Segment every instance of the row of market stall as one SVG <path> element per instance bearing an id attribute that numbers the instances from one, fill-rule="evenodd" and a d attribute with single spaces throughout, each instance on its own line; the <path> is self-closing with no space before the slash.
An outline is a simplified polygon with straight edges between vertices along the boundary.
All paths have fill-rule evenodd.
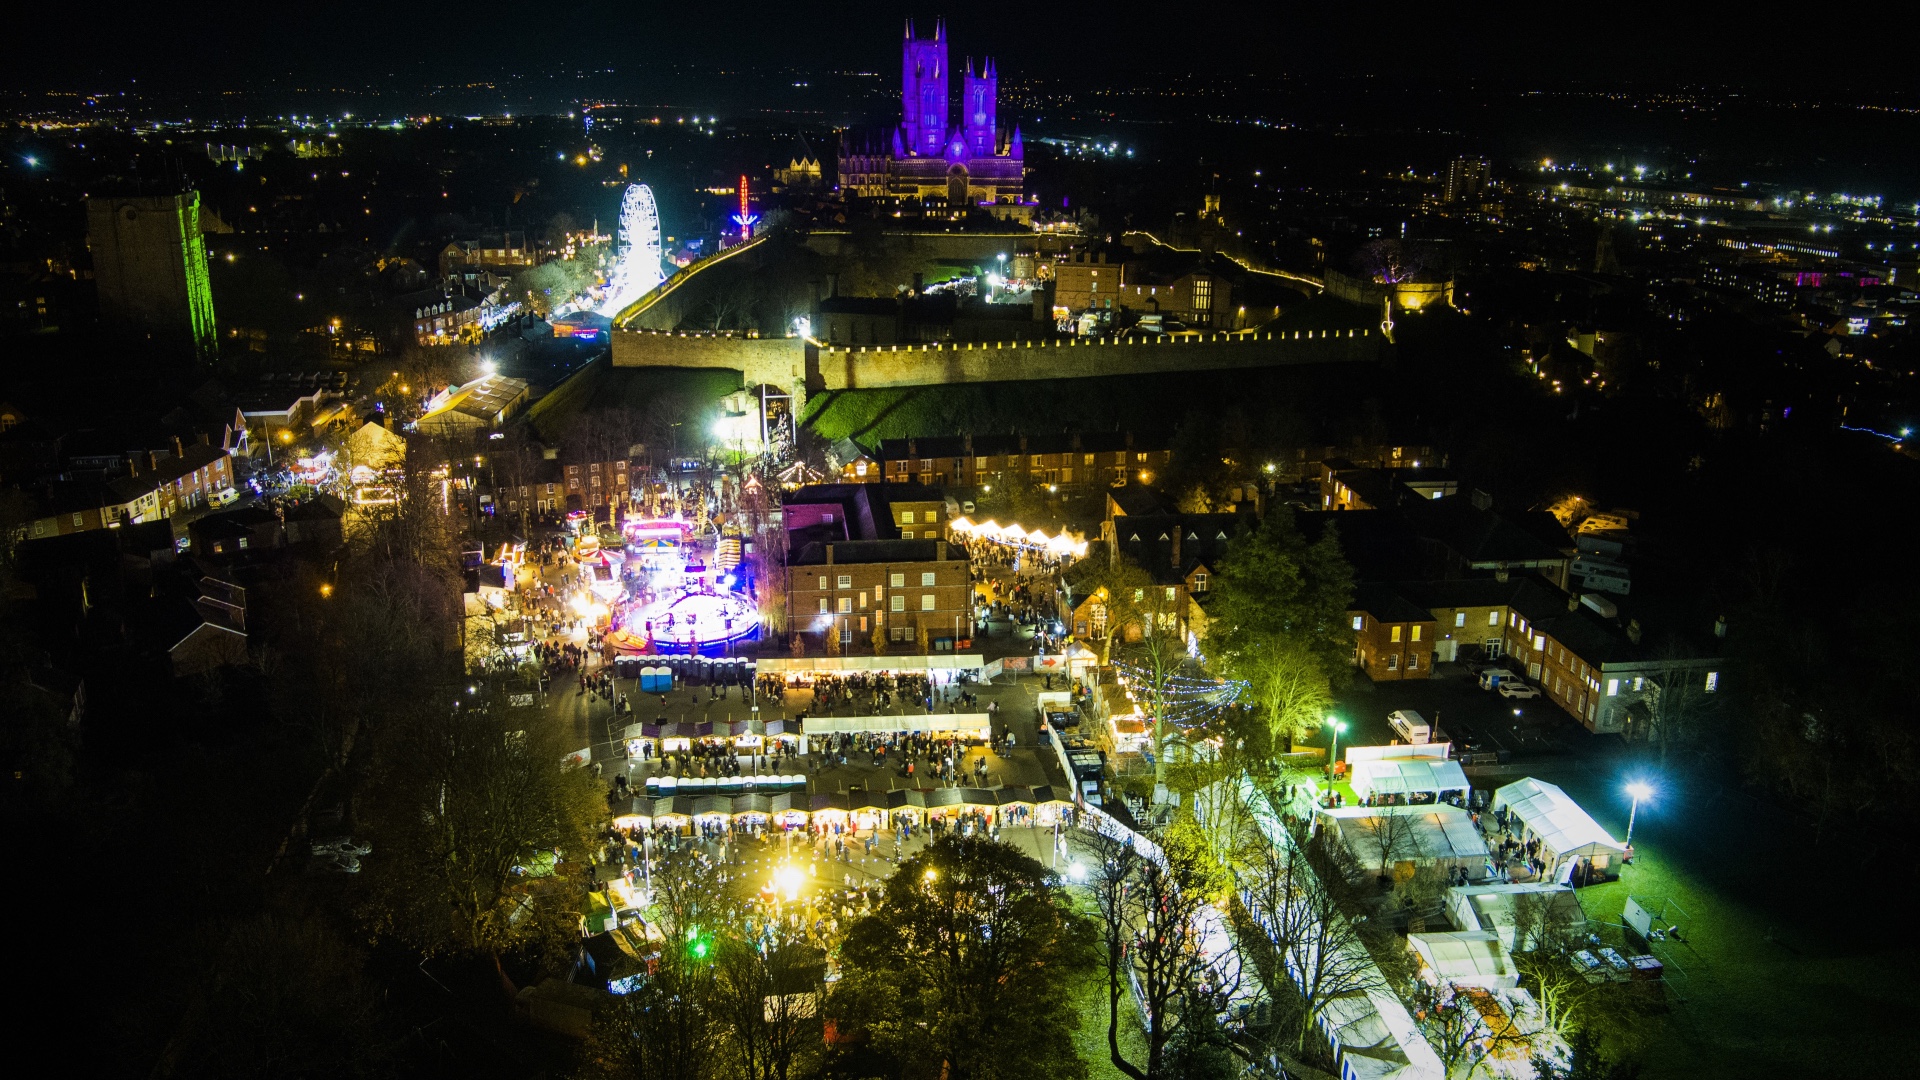
<path id="1" fill-rule="evenodd" d="M 769 794 L 804 790 L 808 781 L 803 774 L 768 774 L 719 777 L 694 777 L 650 776 L 645 779 L 644 785 L 647 796 L 656 797 L 749 794 Z"/>
<path id="2" fill-rule="evenodd" d="M 809 794 L 801 792 L 762 794 L 632 797 L 616 808 L 614 824 L 617 828 L 692 828 L 703 825 L 749 824 L 785 828 L 836 826 L 862 831 L 896 828 L 904 824 L 922 828 L 934 821 L 971 816 L 991 825 L 1048 827 L 1071 824 L 1074 806 L 1068 792 L 1047 786 L 1010 788 L 951 788 Z"/>
<path id="3" fill-rule="evenodd" d="M 796 752 L 804 752 L 800 721 L 747 719 L 736 721 L 713 721 L 628 724 L 623 731 L 622 738 L 628 757 L 639 758 L 690 750 L 697 739 L 703 743 L 723 743 L 744 754 L 768 753 L 781 748 Z"/>
<path id="4" fill-rule="evenodd" d="M 852 717 L 809 717 L 804 720 L 758 720 L 636 723 L 627 725 L 621 735 L 628 757 L 641 758 L 690 750 L 697 741 L 705 745 L 724 744 L 743 754 L 771 753 L 781 748 L 796 753 L 807 753 L 804 737 L 840 734 L 922 734 L 981 742 L 991 737 L 991 716 L 984 713 L 916 713 Z"/>

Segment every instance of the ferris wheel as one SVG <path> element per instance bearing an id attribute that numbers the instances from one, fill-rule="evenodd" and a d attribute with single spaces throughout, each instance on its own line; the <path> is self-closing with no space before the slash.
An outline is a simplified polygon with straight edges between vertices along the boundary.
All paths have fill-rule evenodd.
<path id="1" fill-rule="evenodd" d="M 629 185 L 624 195 L 620 221 L 621 238 L 626 266 L 637 273 L 636 278 L 652 277 L 654 284 L 659 280 L 659 267 L 662 254 L 660 225 L 656 201 L 649 187 L 644 184 Z"/>
<path id="2" fill-rule="evenodd" d="M 632 184 L 625 190 L 620 214 L 619 237 L 620 249 L 606 298 L 600 309 L 602 314 L 615 316 L 663 281 L 661 234 L 657 204 L 649 187 L 644 184 Z"/>

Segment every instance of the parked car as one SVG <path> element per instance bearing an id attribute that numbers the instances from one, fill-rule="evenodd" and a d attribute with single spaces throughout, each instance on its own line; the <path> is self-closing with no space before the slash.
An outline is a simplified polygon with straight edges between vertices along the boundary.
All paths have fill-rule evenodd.
<path id="1" fill-rule="evenodd" d="M 1523 682 L 1516 678 L 1502 680 L 1498 687 L 1498 692 L 1504 697 L 1511 699 L 1532 699 L 1540 697 L 1541 693 L 1539 689 Z"/>

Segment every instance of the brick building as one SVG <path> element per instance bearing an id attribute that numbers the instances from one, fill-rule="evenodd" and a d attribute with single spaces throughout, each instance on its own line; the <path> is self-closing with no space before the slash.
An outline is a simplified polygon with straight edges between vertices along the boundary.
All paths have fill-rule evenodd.
<path id="1" fill-rule="evenodd" d="M 1131 432 L 1071 432 L 1046 435 L 963 436 L 883 440 L 875 453 L 885 479 L 895 483 L 911 481 L 937 486 L 983 486 L 1021 482 L 1083 492 L 1131 483 L 1146 483 L 1170 461 L 1170 452 L 1164 445 L 1136 444 Z"/>
<path id="2" fill-rule="evenodd" d="M 1355 638 L 1354 663 L 1372 679 L 1381 681 L 1428 678 L 1432 674 L 1436 621 L 1430 611 L 1410 601 L 1398 589 L 1383 585 L 1364 585 L 1357 588 L 1347 613 Z"/>
<path id="3" fill-rule="evenodd" d="M 875 629 L 882 631 L 889 645 L 916 645 L 924 631 L 930 651 L 952 651 L 973 636 L 969 565 L 962 552 L 939 540 L 870 540 L 805 544 L 788 562 L 788 626 L 843 654 L 869 651 Z"/>
<path id="4" fill-rule="evenodd" d="M 629 462 L 623 459 L 607 461 L 564 465 L 563 472 L 567 505 L 571 510 L 625 503 L 630 499 Z"/>

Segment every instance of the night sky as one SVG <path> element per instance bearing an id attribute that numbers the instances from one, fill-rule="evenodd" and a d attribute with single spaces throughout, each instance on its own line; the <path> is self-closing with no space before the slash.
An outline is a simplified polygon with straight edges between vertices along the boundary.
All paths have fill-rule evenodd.
<path id="1" fill-rule="evenodd" d="M 17 90 L 102 89 L 137 78 L 158 89 L 249 89 L 267 81 L 344 86 L 395 79 L 421 86 L 564 67 L 609 66 L 642 74 L 647 67 L 694 65 L 890 70 L 904 17 L 913 15 L 924 29 L 945 14 L 958 56 L 992 50 L 1004 71 L 1124 83 L 1160 70 L 1371 77 L 1445 85 L 1472 80 L 1509 86 L 1649 82 L 1728 83 L 1764 90 L 1913 94 L 1920 89 L 1920 70 L 1908 57 L 1920 16 L 1904 4 L 1857 8 L 1813 24 L 1769 20 L 1766 9 L 1714 6 L 1712 15 L 1660 6 L 1530 5 L 1514 12 L 1464 5 L 1333 5 L 1215 4 L 1198 6 L 1054 5 L 739 4 L 407 2 L 306 5 L 223 2 L 165 7 L 108 0 L 75 12 L 70 26 L 48 21 L 41 34 L 14 36 L 0 83 Z"/>

